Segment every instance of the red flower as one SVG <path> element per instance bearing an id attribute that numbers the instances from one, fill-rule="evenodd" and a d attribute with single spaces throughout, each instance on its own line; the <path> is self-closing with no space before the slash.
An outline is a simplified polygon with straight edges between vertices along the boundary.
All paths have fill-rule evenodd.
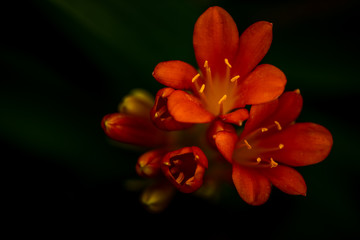
<path id="1" fill-rule="evenodd" d="M 235 23 L 231 16 L 223 9 L 219 7 L 211 7 L 200 16 L 195 25 L 193 37 L 193 44 L 196 58 L 200 72 L 190 65 L 181 61 L 169 61 L 159 63 L 155 68 L 153 74 L 156 80 L 165 85 L 176 90 L 166 97 L 166 112 L 176 121 L 184 123 L 203 123 L 210 122 L 218 115 L 223 121 L 239 124 L 248 117 L 247 109 L 242 108 L 246 105 L 264 103 L 275 99 L 283 92 L 286 81 L 285 75 L 277 67 L 267 64 L 257 65 L 267 53 L 272 40 L 272 24 L 264 21 L 256 22 L 243 32 L 240 37 Z M 152 119 L 159 115 L 158 111 L 153 111 Z M 191 91 L 191 94 L 183 90 Z M 155 103 L 154 108 L 158 108 Z"/>
<path id="2" fill-rule="evenodd" d="M 163 158 L 161 168 L 165 175 L 176 188 L 182 192 L 187 193 L 193 192 L 200 188 L 203 182 L 203 178 L 205 171 L 208 166 L 208 161 L 205 155 L 200 148 L 192 146 L 194 147 L 187 147 L 171 152 L 167 153 Z"/>
<path id="3" fill-rule="evenodd" d="M 224 147 L 221 139 L 216 136 L 215 140 L 219 149 L 227 159 L 233 163 L 233 170 L 232 177 L 236 188 L 241 198 L 246 202 L 252 205 L 259 205 L 264 203 L 268 200 L 271 189 L 271 184 L 288 194 L 299 195 L 306 195 L 307 188 L 303 177 L 295 170 L 290 166 L 304 166 L 317 163 L 325 159 L 329 153 L 333 143 L 331 133 L 324 127 L 314 123 L 293 123 L 300 113 L 302 106 L 302 98 L 298 90 L 293 92 L 286 92 L 278 99 L 268 103 L 252 106 L 250 112 L 250 116 L 246 123 L 243 131 L 240 135 L 236 144 L 234 140 L 228 140 L 227 144 L 235 148 L 231 159 L 229 158 L 228 149 Z M 221 131 L 219 137 L 227 134 Z"/>

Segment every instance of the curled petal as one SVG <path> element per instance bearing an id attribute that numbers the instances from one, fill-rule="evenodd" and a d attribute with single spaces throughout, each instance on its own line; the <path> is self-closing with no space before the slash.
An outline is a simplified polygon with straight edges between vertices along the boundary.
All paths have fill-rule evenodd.
<path id="1" fill-rule="evenodd" d="M 303 178 L 299 172 L 294 169 L 293 168 L 281 165 L 276 166 L 278 167 L 273 168 L 259 169 L 271 182 L 271 183 L 282 191 L 288 194 L 295 195 L 302 195 L 306 196 L 307 187 L 305 182 Z"/>
<path id="2" fill-rule="evenodd" d="M 193 77 L 198 74 L 196 69 L 190 65 L 182 61 L 177 61 L 168 61 L 159 63 L 155 68 L 153 72 L 153 76 L 157 81 L 166 86 L 176 89 L 190 89 L 193 87 L 192 80 Z"/>
<path id="3" fill-rule="evenodd" d="M 140 176 L 145 177 L 149 177 L 149 178 L 157 176 L 160 172 L 161 161 L 166 152 L 164 149 L 156 149 L 147 152 L 141 155 L 138 160 L 136 166 L 136 171 Z"/>
<path id="4" fill-rule="evenodd" d="M 222 8 L 215 6 L 216 7 L 211 7 L 200 16 L 195 24 L 193 36 L 193 44 L 198 65 L 204 74 L 204 62 L 208 61 L 209 66 L 213 74 L 223 76 L 224 72 L 225 74 L 226 66 L 223 59 L 227 58 L 232 63 L 238 47 L 239 35 L 236 24 L 230 15 Z"/>
<path id="5" fill-rule="evenodd" d="M 333 142 L 332 135 L 327 129 L 320 125 L 313 123 L 296 123 L 275 134 L 272 135 L 267 138 L 262 140 L 261 143 L 264 146 L 272 146 L 276 143 L 280 143 L 284 145 L 284 147 L 277 151 L 269 153 L 275 160 L 291 166 L 304 166 L 314 164 L 320 162 L 326 158 L 330 152 Z"/>
<path id="6" fill-rule="evenodd" d="M 283 93 L 285 86 L 287 80 L 283 72 L 274 66 L 269 64 L 262 64 L 257 67 L 254 71 L 250 73 L 248 77 L 239 83 L 239 90 L 240 98 L 243 103 L 242 104 L 252 105 L 253 104 L 259 104 L 271 101 L 279 97 Z"/>
<path id="7" fill-rule="evenodd" d="M 249 204 L 254 206 L 264 204 L 268 199 L 270 195 L 271 189 L 271 185 L 269 180 L 264 176 L 257 171 L 253 169 L 241 166 L 238 164 L 234 163 L 233 166 L 232 178 L 238 193 L 243 200 Z"/>
<path id="8" fill-rule="evenodd" d="M 208 162 L 205 155 L 200 148 L 194 146 L 192 147 L 187 147 L 168 153 L 163 157 L 162 162 L 161 168 L 163 173 L 176 188 L 180 191 L 186 193 L 190 193 L 195 191 L 200 188 L 203 182 L 203 178 L 205 171 L 208 166 Z"/>
<path id="9" fill-rule="evenodd" d="M 138 146 L 149 147 L 157 147 L 161 146 L 165 144 L 167 139 L 162 131 L 156 128 L 149 119 L 137 116 L 127 115 L 119 113 L 113 113 L 105 116 L 102 120 L 101 125 L 103 129 L 107 136 L 115 140 L 119 141 L 123 143 L 133 144 Z"/>
<path id="10" fill-rule="evenodd" d="M 272 40 L 272 23 L 264 21 L 260 21 L 253 24 L 246 29 L 241 35 L 239 41 L 239 47 L 236 59 L 234 64 L 234 68 L 240 76 L 246 76 L 263 58 L 266 54 L 270 47 Z"/>
<path id="11" fill-rule="evenodd" d="M 200 100 L 194 96 L 180 90 L 177 90 L 169 96 L 168 101 L 168 107 L 170 115 L 177 121 L 184 123 L 205 123 L 210 122 L 216 117 L 206 110 L 203 106 Z"/>
<path id="12" fill-rule="evenodd" d="M 169 114 L 168 101 L 169 97 L 175 92 L 175 90 L 171 88 L 164 88 L 159 90 L 155 98 L 155 103 L 153 107 L 150 112 L 150 117 L 154 124 L 160 129 L 169 131 L 178 130 L 189 128 L 192 125 L 188 123 L 184 123 L 176 121 L 170 113 Z"/>

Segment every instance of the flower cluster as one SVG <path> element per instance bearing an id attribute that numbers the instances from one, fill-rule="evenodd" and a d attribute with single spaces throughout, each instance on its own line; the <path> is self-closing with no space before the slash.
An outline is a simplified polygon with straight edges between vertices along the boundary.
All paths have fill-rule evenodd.
<path id="1" fill-rule="evenodd" d="M 326 128 L 314 123 L 294 123 L 302 109 L 302 97 L 299 90 L 284 92 L 287 79 L 282 71 L 270 64 L 259 64 L 269 49 L 272 41 L 272 24 L 265 21 L 256 22 L 249 27 L 239 36 L 237 27 L 231 16 L 221 7 L 211 7 L 198 18 L 194 28 L 193 43 L 198 69 L 182 61 L 175 60 L 158 63 L 152 76 L 166 87 L 158 91 L 154 99 L 143 90 L 136 90 L 126 97 L 119 106 L 119 112 L 106 115 L 102 121 L 102 126 L 108 137 L 120 142 L 148 148 L 139 158 L 136 165 L 136 171 L 142 177 L 154 179 L 153 184 L 143 192 L 142 201 L 153 211 L 161 210 L 166 206 L 175 190 L 185 193 L 194 192 L 202 187 L 212 192 L 219 181 L 232 180 L 240 197 L 250 205 L 260 205 L 266 202 L 270 195 L 272 185 L 288 194 L 299 195 L 306 195 L 306 185 L 302 176 L 293 167 L 304 166 L 317 163 L 325 159 L 329 153 L 333 143 L 331 134 Z"/>

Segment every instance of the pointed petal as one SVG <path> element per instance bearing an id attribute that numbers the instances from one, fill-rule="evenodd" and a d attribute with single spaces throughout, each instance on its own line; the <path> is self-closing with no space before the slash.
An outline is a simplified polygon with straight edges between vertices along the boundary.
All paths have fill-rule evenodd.
<path id="1" fill-rule="evenodd" d="M 198 19 L 195 25 L 193 37 L 193 43 L 196 59 L 199 67 L 204 73 L 204 68 L 203 66 L 206 59 L 213 75 L 221 75 L 225 74 L 226 66 L 223 59 L 227 58 L 230 63 L 233 61 L 238 47 L 239 35 L 236 24 L 230 15 L 222 8 L 215 6 L 216 7 L 211 7 L 202 14 Z"/>
<path id="2" fill-rule="evenodd" d="M 266 54 L 270 47 L 272 40 L 272 23 L 264 21 L 260 21 L 253 24 L 244 31 L 240 37 L 239 42 L 239 47 L 237 56 L 234 65 L 233 65 L 239 75 L 245 77 L 263 58 Z"/>
<path id="3" fill-rule="evenodd" d="M 238 164 L 233 164 L 233 171 L 232 175 L 233 181 L 238 192 L 241 198 L 246 202 L 251 205 L 259 205 L 264 204 L 268 200 L 271 190 L 271 185 L 269 180 L 264 176 L 255 170 L 241 166 Z"/>
<path id="4" fill-rule="evenodd" d="M 281 125 L 281 126 L 285 126 L 296 120 L 300 113 L 303 105 L 303 100 L 299 90 L 284 92 L 279 98 L 273 101 L 266 103 L 257 105 L 253 105 L 250 110 L 250 115 L 247 121 L 241 136 L 245 136 L 252 131 L 258 128 L 265 127 L 274 123 L 274 121 L 278 121 Z"/>
<path id="5" fill-rule="evenodd" d="M 238 138 L 235 132 L 219 131 L 214 137 L 215 143 L 217 148 L 224 158 L 231 163 L 232 163 L 232 158 L 235 146 Z"/>
<path id="6" fill-rule="evenodd" d="M 272 146 L 276 143 L 280 143 L 284 145 L 284 147 L 277 151 L 269 153 L 269 157 L 273 157 L 275 160 L 291 166 L 304 166 L 314 164 L 322 161 L 327 157 L 331 149 L 333 142 L 332 135 L 327 129 L 320 125 L 313 123 L 296 123 L 261 141 L 262 146 Z"/>
<path id="7" fill-rule="evenodd" d="M 276 166 L 278 167 L 263 169 L 259 170 L 271 181 L 271 183 L 282 191 L 288 194 L 295 195 L 302 195 L 306 196 L 307 187 L 305 182 L 301 174 L 293 168 L 281 165 Z"/>
<path id="8" fill-rule="evenodd" d="M 193 85 L 192 80 L 193 77 L 198 74 L 197 70 L 192 66 L 184 62 L 175 60 L 173 61 L 168 61 L 159 63 L 155 68 L 153 72 L 153 76 L 157 81 L 166 86 L 177 89 L 191 89 Z"/>
<path id="9" fill-rule="evenodd" d="M 245 104 L 250 105 L 255 104 L 259 104 L 271 101 L 279 97 L 283 93 L 285 86 L 287 80 L 283 72 L 279 69 L 272 65 L 268 64 L 262 64 L 257 67 L 254 71 L 250 73 L 248 77 L 242 81 L 238 84 L 240 98 Z"/>
<path id="10" fill-rule="evenodd" d="M 243 122 L 244 121 L 248 119 L 249 115 L 249 113 L 247 109 L 243 108 L 241 108 L 227 114 L 219 116 L 225 122 L 235 124 L 239 126 L 241 126 Z"/>
<path id="11" fill-rule="evenodd" d="M 169 96 L 168 101 L 168 108 L 169 112 L 173 117 L 177 121 L 187 123 L 205 123 L 210 122 L 216 117 L 205 109 L 204 109 L 199 99 L 181 90 L 177 90 Z"/>

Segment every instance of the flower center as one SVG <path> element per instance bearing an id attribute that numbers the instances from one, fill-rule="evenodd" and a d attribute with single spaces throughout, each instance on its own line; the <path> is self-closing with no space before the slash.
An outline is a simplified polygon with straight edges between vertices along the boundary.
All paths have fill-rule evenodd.
<path id="1" fill-rule="evenodd" d="M 227 58 L 225 58 L 224 63 L 226 66 L 226 72 L 224 76 L 221 76 L 212 74 L 209 64 L 207 60 L 204 63 L 205 72 L 201 75 L 200 73 L 194 76 L 192 80 L 196 90 L 195 94 L 198 95 L 207 110 L 215 115 L 221 115 L 228 112 L 233 108 L 237 98 L 236 94 L 237 90 L 237 82 L 241 75 L 231 75 L 231 69 L 232 67 Z"/>
<path id="2" fill-rule="evenodd" d="M 272 168 L 278 166 L 278 164 L 273 158 L 269 156 L 272 152 L 280 150 L 284 148 L 284 144 L 280 143 L 278 145 L 268 146 L 261 145 L 261 138 L 274 133 L 274 131 L 281 131 L 282 127 L 278 121 L 274 121 L 273 124 L 266 127 L 259 128 L 250 133 L 248 136 L 239 143 L 235 151 L 235 155 L 234 159 L 237 159 L 238 163 L 239 163 L 245 166 L 258 167 L 268 167 Z"/>
<path id="3" fill-rule="evenodd" d="M 168 166 L 170 171 L 171 175 L 174 179 L 179 185 L 184 185 L 182 184 L 190 185 L 193 180 L 194 182 L 194 176 L 196 171 L 197 165 L 197 161 L 200 157 L 191 153 L 186 153 L 184 154 L 175 156 L 171 158 L 169 162 L 164 162 L 164 164 Z"/>

